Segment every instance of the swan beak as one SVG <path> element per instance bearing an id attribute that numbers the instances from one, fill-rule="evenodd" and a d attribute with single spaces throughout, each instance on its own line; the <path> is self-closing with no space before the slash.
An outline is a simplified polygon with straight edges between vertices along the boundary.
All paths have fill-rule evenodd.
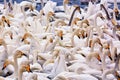
<path id="1" fill-rule="evenodd" d="M 119 16 L 119 12 L 117 8 L 114 9 L 114 11 L 117 18 Z"/>
<path id="2" fill-rule="evenodd" d="M 102 61 L 99 55 L 97 57 L 98 61 L 102 62 Z"/>
<path id="3" fill-rule="evenodd" d="M 78 35 L 79 40 L 80 38 L 80 36 Z"/>
<path id="4" fill-rule="evenodd" d="M 59 36 L 62 41 L 63 39 L 63 31 L 61 29 L 58 33 L 58 37 Z"/>
<path id="5" fill-rule="evenodd" d="M 13 39 L 13 34 L 12 35 L 11 33 L 10 38 Z"/>
<path id="6" fill-rule="evenodd" d="M 113 25 L 117 25 L 117 22 L 113 19 L 111 20 Z"/>
<path id="7" fill-rule="evenodd" d="M 90 40 L 89 42 L 89 46 L 91 49 L 92 45 L 92 40 Z"/>
<path id="8" fill-rule="evenodd" d="M 26 67 L 26 71 L 31 72 L 33 71 L 30 69 L 30 65 L 27 65 Z"/>
<path id="9" fill-rule="evenodd" d="M 106 19 L 102 16 L 99 17 L 103 20 Z"/>
<path id="10" fill-rule="evenodd" d="M 114 60 L 115 63 L 117 60 L 117 53 L 115 53 Z"/>
<path id="11" fill-rule="evenodd" d="M 5 62 L 2 68 L 3 71 L 7 66 L 7 64 Z"/>
<path id="12" fill-rule="evenodd" d="M 111 53 L 108 53 L 108 58 L 109 56 L 110 60 L 112 60 Z"/>
<path id="13" fill-rule="evenodd" d="M 115 74 L 114 74 L 117 79 L 118 80 L 120 80 L 120 77 L 118 72 L 116 71 L 115 70 Z"/>
<path id="14" fill-rule="evenodd" d="M 80 54 L 84 57 L 87 57 L 82 53 Z"/>
<path id="15" fill-rule="evenodd" d="M 7 67 L 3 67 L 2 70 L 3 70 Z"/>
<path id="16" fill-rule="evenodd" d="M 60 40 L 63 40 L 63 36 L 59 37 L 62 39 Z"/>
<path id="17" fill-rule="evenodd" d="M 23 53 L 23 57 L 24 56 L 28 58 L 28 55 Z"/>
<path id="18" fill-rule="evenodd" d="M 3 20 L 7 23 L 8 27 L 10 27 L 10 21 L 7 19 Z"/>
<path id="19" fill-rule="evenodd" d="M 23 37 L 21 41 L 23 42 L 25 39 Z"/>

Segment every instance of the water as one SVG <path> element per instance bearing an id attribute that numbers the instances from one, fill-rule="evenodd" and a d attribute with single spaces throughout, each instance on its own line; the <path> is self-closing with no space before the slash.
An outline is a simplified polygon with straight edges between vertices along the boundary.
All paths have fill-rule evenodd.
<path id="1" fill-rule="evenodd" d="M 70 5 L 76 5 L 74 4 L 81 6 L 79 7 L 83 8 L 88 5 L 86 4 L 81 4 L 80 0 L 70 0 Z M 51 0 L 57 2 L 57 6 L 63 5 L 63 0 Z M 37 3 L 36 9 L 39 11 L 41 8 L 41 4 L 39 3 Z M 12 0 L 13 2 L 16 1 L 18 3 L 22 2 L 20 1 L 25 1 L 25 0 Z M 108 6 L 111 8 L 113 8 L 114 4 L 113 6 L 113 3 L 108 3 L 112 5 Z M 120 3 L 118 3 L 118 6 L 120 10 Z M 3 3 L 3 0 L 0 0 L 0 3 Z M 6 1 L 8 2 L 9 0 Z M 29 0 L 26 0 L 27 1 Z"/>

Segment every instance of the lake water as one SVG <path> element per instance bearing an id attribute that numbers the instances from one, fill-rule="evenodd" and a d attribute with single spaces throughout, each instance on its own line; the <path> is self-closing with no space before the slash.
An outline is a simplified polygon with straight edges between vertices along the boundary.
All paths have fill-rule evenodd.
<path id="1" fill-rule="evenodd" d="M 70 5 L 73 5 L 76 4 L 79 5 L 80 7 L 84 8 L 85 6 L 87 6 L 87 4 L 81 4 L 80 0 L 70 0 Z M 57 5 L 62 5 L 63 4 L 63 0 L 51 0 L 57 2 Z M 37 4 L 36 9 L 39 10 L 41 9 L 41 5 L 40 4 Z M 25 1 L 25 0 L 13 0 L 13 2 L 16 1 L 17 3 L 20 3 L 21 1 Z M 110 3 L 111 5 L 108 7 L 113 8 L 113 3 Z M 4 0 L 0 0 L 0 3 L 3 3 Z M 120 10 L 120 3 L 118 3 L 118 6 Z M 9 0 L 7 0 L 8 2 Z M 27 0 L 26 0 L 27 1 Z"/>

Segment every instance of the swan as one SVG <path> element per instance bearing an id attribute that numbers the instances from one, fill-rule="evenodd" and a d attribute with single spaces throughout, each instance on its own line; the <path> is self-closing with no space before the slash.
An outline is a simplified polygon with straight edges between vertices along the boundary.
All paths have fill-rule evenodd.
<path id="1" fill-rule="evenodd" d="M 67 65 L 65 63 L 65 56 L 63 51 L 61 50 L 60 49 L 60 54 L 55 61 L 53 68 L 50 75 L 47 77 L 52 78 L 54 77 L 61 72 L 66 71 L 67 71 Z M 61 68 L 61 69 L 60 70 L 60 68 Z"/>
<path id="2" fill-rule="evenodd" d="M 13 76 L 16 77 L 18 76 L 18 62 L 17 58 L 21 58 L 23 55 L 26 56 L 28 56 L 22 52 L 18 50 L 17 50 L 14 55 L 13 58 L 14 56 L 14 61 L 12 61 L 8 59 L 5 60 L 3 65 L 3 69 L 2 67 L 3 71 L 7 66 L 11 64 L 11 66 L 12 64 L 14 68 L 14 72 Z"/>
<path id="3" fill-rule="evenodd" d="M 23 72 L 28 71 L 28 72 L 32 72 L 30 68 L 30 65 L 28 64 L 24 64 L 26 65 L 21 65 L 18 73 L 19 77 L 18 75 L 18 80 L 24 80 L 22 79 L 23 73 Z"/>
<path id="4" fill-rule="evenodd" d="M 59 74 L 52 80 L 75 80 L 73 79 L 78 80 L 86 80 L 84 79 L 89 80 L 98 80 L 98 79 L 88 74 L 81 74 L 79 75 L 75 73 L 71 72 L 63 72 Z"/>
<path id="5" fill-rule="evenodd" d="M 33 11 L 35 6 L 30 2 L 26 1 L 22 1 L 19 5 L 20 5 L 21 11 L 23 14 L 26 20 L 27 17 L 25 11 L 24 11 L 27 6 L 31 11 Z"/>
<path id="6" fill-rule="evenodd" d="M 4 9 L 8 8 L 7 7 L 7 2 L 8 1 L 4 0 Z"/>
<path id="7" fill-rule="evenodd" d="M 1 18 L 3 26 L 5 27 L 5 22 L 8 26 L 9 28 L 10 26 L 10 20 L 8 19 L 4 16 L 1 17 Z"/>
<path id="8" fill-rule="evenodd" d="M 45 15 L 46 15 L 50 12 L 53 12 L 54 14 L 54 8 L 56 7 L 57 3 L 52 1 L 47 1 L 45 5 L 42 9 Z"/>
<path id="9" fill-rule="evenodd" d="M 114 79 L 116 77 L 112 76 L 107 77 L 107 75 L 112 74 L 114 75 L 115 70 L 113 69 L 108 69 L 104 71 L 102 75 L 102 80 L 105 80 L 109 78 L 110 79 Z"/>
<path id="10" fill-rule="evenodd" d="M 63 4 L 65 13 L 68 14 L 69 11 L 67 10 L 69 10 L 67 5 L 69 2 L 69 0 L 63 0 Z"/>
<path id="11" fill-rule="evenodd" d="M 75 9 L 74 9 L 72 14 L 70 18 L 70 20 L 68 24 L 68 26 L 72 26 L 71 25 L 75 12 L 77 11 L 81 13 L 80 7 L 79 6 L 75 6 Z M 72 30 L 73 32 L 73 27 Z"/>
<path id="12" fill-rule="evenodd" d="M 119 15 L 119 9 L 117 4 L 117 0 L 114 0 L 114 7 L 113 12 L 114 12 L 116 17 L 120 16 Z"/>
<path id="13" fill-rule="evenodd" d="M 97 42 L 101 47 L 101 50 L 103 46 L 100 39 L 98 38 L 93 38 L 95 39 L 89 41 L 91 42 L 89 43 L 91 48 L 91 52 L 95 51 L 94 50 L 94 47 Z"/>

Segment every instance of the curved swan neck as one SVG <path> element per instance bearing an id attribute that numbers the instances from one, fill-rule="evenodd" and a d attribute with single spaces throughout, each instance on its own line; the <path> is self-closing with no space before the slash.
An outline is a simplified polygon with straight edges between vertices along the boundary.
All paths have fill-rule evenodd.
<path id="1" fill-rule="evenodd" d="M 8 1 L 4 0 L 4 9 L 8 8 L 7 7 L 7 2 Z"/>
<path id="2" fill-rule="evenodd" d="M 44 5 L 44 4 L 43 0 L 39 0 L 41 1 L 41 9 L 43 9 Z"/>
<path id="3" fill-rule="evenodd" d="M 21 68 L 19 70 L 18 76 L 18 80 L 22 80 L 22 77 L 24 70 L 25 69 Z"/>
<path id="4" fill-rule="evenodd" d="M 103 4 L 99 5 L 101 6 L 101 10 L 103 8 L 106 14 L 108 20 L 110 20 L 111 19 L 107 10 Z"/>
<path id="5" fill-rule="evenodd" d="M 114 71 L 114 69 L 108 69 L 110 70 L 105 70 L 102 75 L 102 80 L 106 80 L 106 76 L 109 74 L 113 73 Z"/>
<path id="6" fill-rule="evenodd" d="M 63 4 L 65 13 L 67 14 L 67 5 L 69 1 L 70 0 L 63 0 Z"/>
<path id="7" fill-rule="evenodd" d="M 13 33 L 11 31 L 7 31 L 3 33 L 3 37 L 4 39 L 5 35 L 9 34 L 10 38 L 13 39 Z"/>
<path id="8" fill-rule="evenodd" d="M 74 9 L 69 22 L 68 26 L 71 26 L 71 24 L 75 13 L 78 9 L 80 12 L 80 7 L 78 6 L 76 7 L 74 8 L 76 9 Z"/>
<path id="9" fill-rule="evenodd" d="M 114 9 L 117 8 L 118 10 L 117 0 L 114 0 Z"/>
<path id="10" fill-rule="evenodd" d="M 14 55 L 14 62 L 15 66 L 14 64 L 15 73 L 15 77 L 19 76 L 18 75 L 18 66 L 17 57 L 18 56 Z"/>

